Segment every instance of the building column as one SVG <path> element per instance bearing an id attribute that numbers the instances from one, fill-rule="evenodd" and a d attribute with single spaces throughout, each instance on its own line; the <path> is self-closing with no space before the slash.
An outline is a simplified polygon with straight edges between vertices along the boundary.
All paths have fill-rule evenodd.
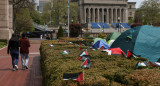
<path id="1" fill-rule="evenodd" d="M 107 20 L 108 25 L 109 23 L 109 10 L 110 9 L 106 8 L 107 12 L 107 18 L 106 16 Z"/>
<path id="2" fill-rule="evenodd" d="M 98 18 L 97 20 L 99 24 L 99 7 L 98 9 L 97 7 L 98 14 L 97 18 Z"/>
<path id="3" fill-rule="evenodd" d="M 93 8 L 93 21 L 95 24 L 95 8 Z"/>
<path id="4" fill-rule="evenodd" d="M 119 9 L 120 17 L 120 23 L 122 21 L 121 18 L 122 20 L 121 15 L 121 8 Z"/>
<path id="5" fill-rule="evenodd" d="M 90 23 L 91 17 L 91 13 L 90 12 L 91 8 L 88 8 L 88 23 Z"/>
<path id="6" fill-rule="evenodd" d="M 85 24 L 86 22 L 86 8 L 84 8 L 84 19 L 85 17 L 84 22 Z"/>
<path id="7" fill-rule="evenodd" d="M 111 8 L 111 23 L 113 23 L 113 8 Z"/>
<path id="8" fill-rule="evenodd" d="M 115 8 L 115 17 L 116 17 L 115 21 L 117 24 L 117 8 Z"/>
<path id="9" fill-rule="evenodd" d="M 102 8 L 102 23 L 104 23 L 104 8 Z"/>
<path id="10" fill-rule="evenodd" d="M 128 23 L 128 9 L 126 7 L 125 11 L 126 9 L 125 13 L 126 11 L 125 15 L 126 14 L 125 18 L 125 22 Z"/>

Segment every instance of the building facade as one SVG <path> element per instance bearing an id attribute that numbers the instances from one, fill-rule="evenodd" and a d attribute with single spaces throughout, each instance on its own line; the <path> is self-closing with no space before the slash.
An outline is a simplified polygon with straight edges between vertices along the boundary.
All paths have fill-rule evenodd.
<path id="1" fill-rule="evenodd" d="M 51 2 L 51 0 L 39 0 L 39 10 L 42 14 L 43 12 L 43 10 L 45 6 L 47 3 Z"/>
<path id="2" fill-rule="evenodd" d="M 0 39 L 5 39 L 9 40 L 10 39 L 13 32 L 13 7 L 12 2 L 13 4 L 12 0 L 1 0 L 0 3 Z"/>
<path id="3" fill-rule="evenodd" d="M 129 17 L 133 17 L 134 19 L 134 16 L 135 10 L 129 9 L 128 6 L 129 5 L 133 5 L 131 6 L 135 9 L 135 6 L 136 2 L 132 3 L 128 2 L 128 0 L 79 0 L 80 14 L 80 22 L 83 23 L 87 23 L 91 22 L 96 23 L 109 23 L 107 24 L 115 23 L 119 22 L 128 23 L 128 21 Z M 127 13 L 129 13 L 133 12 L 132 16 Z"/>

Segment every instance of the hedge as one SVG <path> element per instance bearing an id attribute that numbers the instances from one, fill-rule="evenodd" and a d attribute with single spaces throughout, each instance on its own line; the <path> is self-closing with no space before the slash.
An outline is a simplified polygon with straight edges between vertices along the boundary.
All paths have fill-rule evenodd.
<path id="1" fill-rule="evenodd" d="M 122 86 L 150 86 L 160 85 L 160 71 L 158 68 L 149 66 L 148 68 L 136 69 L 136 64 L 138 59 L 133 59 L 135 58 L 129 59 L 116 55 L 110 56 L 106 53 L 99 50 L 95 51 L 93 51 L 90 49 L 87 50 L 90 56 L 91 56 L 90 61 L 91 59 L 91 68 L 89 69 L 83 69 L 80 67 L 83 62 L 76 59 L 80 57 L 78 56 L 80 52 L 79 48 L 89 48 L 85 46 L 75 46 L 72 44 L 63 42 L 53 41 L 43 41 L 41 44 L 40 50 L 41 58 L 41 64 L 43 79 L 43 86 Z M 84 81 L 82 82 L 78 82 L 70 80 L 68 81 L 64 81 L 63 78 L 63 73 L 76 73 L 81 71 L 84 71 Z M 70 53 L 67 55 L 62 55 L 61 53 L 67 48 Z M 49 44 L 54 44 L 54 47 L 50 47 Z"/>

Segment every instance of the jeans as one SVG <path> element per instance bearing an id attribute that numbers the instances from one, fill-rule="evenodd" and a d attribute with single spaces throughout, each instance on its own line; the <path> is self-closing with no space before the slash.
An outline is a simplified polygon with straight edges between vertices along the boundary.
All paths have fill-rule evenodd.
<path id="1" fill-rule="evenodd" d="M 28 54 L 21 54 L 22 67 L 23 68 L 26 66 L 28 66 L 29 58 Z"/>
<path id="2" fill-rule="evenodd" d="M 14 50 L 10 51 L 10 52 L 12 59 L 12 65 L 14 69 L 16 64 L 17 65 L 18 65 L 19 55 L 19 51 L 15 51 Z"/>

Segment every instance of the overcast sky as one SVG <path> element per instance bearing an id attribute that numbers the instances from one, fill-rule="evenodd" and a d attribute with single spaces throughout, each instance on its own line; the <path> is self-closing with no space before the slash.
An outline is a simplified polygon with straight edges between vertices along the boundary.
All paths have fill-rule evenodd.
<path id="1" fill-rule="evenodd" d="M 127 0 L 130 2 L 136 2 L 136 8 L 139 8 L 141 4 L 144 0 Z"/>

